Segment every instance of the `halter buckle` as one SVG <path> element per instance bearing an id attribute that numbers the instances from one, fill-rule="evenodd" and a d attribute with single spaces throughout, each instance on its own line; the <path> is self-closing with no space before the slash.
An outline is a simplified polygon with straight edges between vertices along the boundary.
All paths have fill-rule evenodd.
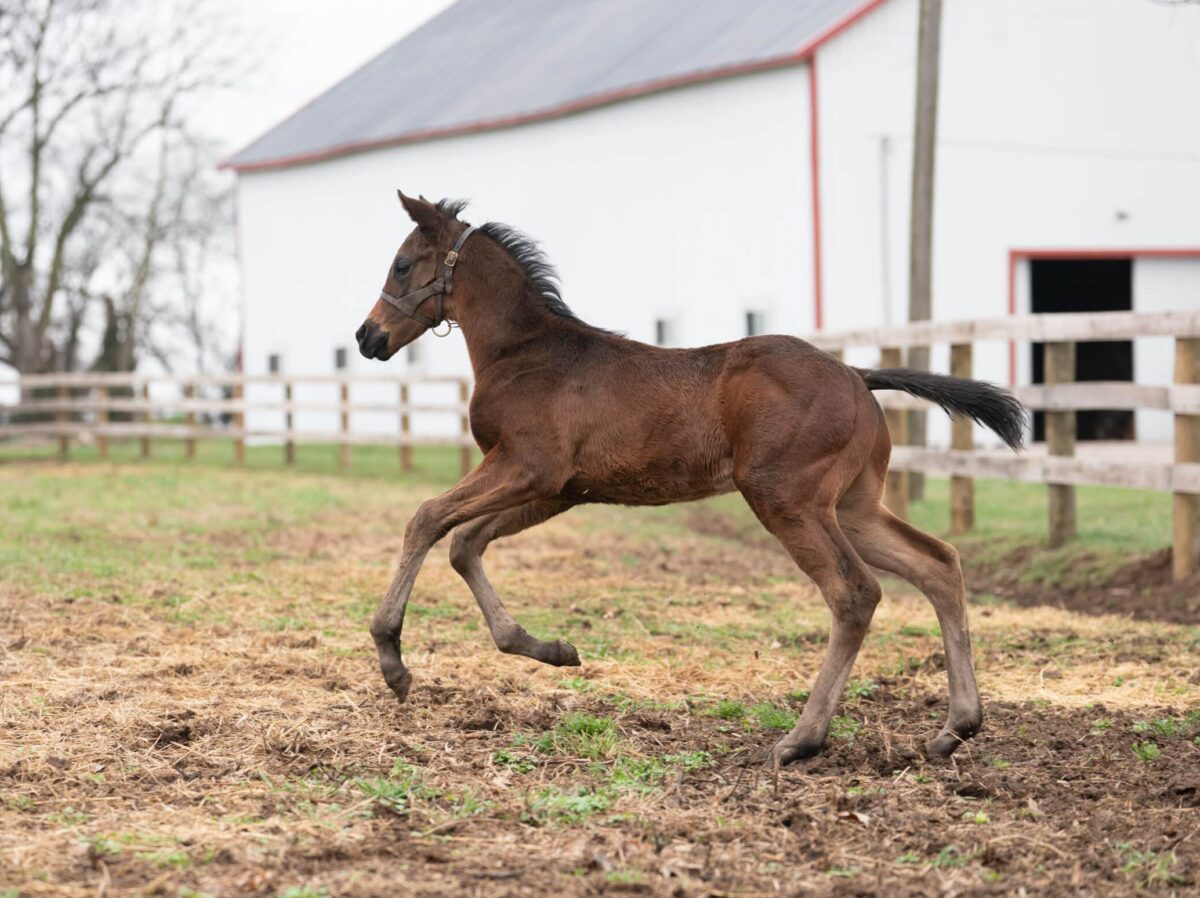
<path id="1" fill-rule="evenodd" d="M 455 250 L 451 249 L 448 253 L 444 261 L 445 267 L 450 268 L 454 267 L 459 257 L 459 253 Z"/>

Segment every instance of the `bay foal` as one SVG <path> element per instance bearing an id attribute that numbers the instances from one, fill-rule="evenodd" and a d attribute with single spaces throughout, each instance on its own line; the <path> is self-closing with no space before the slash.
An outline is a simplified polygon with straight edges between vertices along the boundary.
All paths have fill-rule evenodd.
<path id="1" fill-rule="evenodd" d="M 926 747 L 931 756 L 947 757 L 982 725 L 962 579 L 956 549 L 894 517 L 880 503 L 891 447 L 882 410 L 870 390 L 899 389 L 939 404 L 951 414 L 968 416 L 996 431 L 1013 449 L 1021 444 L 1024 410 L 1010 394 L 989 384 L 903 369 L 856 370 L 797 338 L 765 335 L 691 350 L 649 346 L 585 324 L 561 301 L 555 273 L 534 243 L 505 225 L 490 223 L 474 229 L 458 218 L 464 204 L 399 196 L 415 227 L 395 254 L 381 296 L 356 335 L 363 356 L 384 360 L 443 321 L 457 322 L 466 341 L 476 382 L 469 413 L 472 433 L 484 454 L 481 464 L 451 490 L 422 504 L 407 526 L 398 571 L 370 627 L 386 683 L 403 702 L 413 681 L 401 658 L 400 640 L 407 601 L 423 559 L 437 541 L 454 529 L 449 559 L 473 592 L 499 650 L 555 665 L 577 665 L 580 657 L 569 642 L 536 640 L 509 615 L 484 572 L 481 557 L 491 540 L 524 530 L 581 503 L 653 505 L 693 500 L 737 489 L 763 524 L 819 588 L 833 616 L 829 648 L 797 726 L 772 749 L 771 761 L 780 765 L 819 752 L 881 594 L 871 566 L 899 575 L 920 589 L 933 604 L 943 632 L 949 680 L 949 712 L 944 728 Z"/>

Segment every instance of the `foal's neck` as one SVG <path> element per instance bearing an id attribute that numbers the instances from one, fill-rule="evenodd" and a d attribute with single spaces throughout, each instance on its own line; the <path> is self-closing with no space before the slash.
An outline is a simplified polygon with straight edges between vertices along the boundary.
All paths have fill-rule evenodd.
<path id="1" fill-rule="evenodd" d="M 602 339 L 606 334 L 552 312 L 536 288 L 519 270 L 495 275 L 490 271 L 486 278 L 470 278 L 462 291 L 465 301 L 462 309 L 457 311 L 457 322 L 465 339 L 476 381 L 485 369 L 519 350 L 551 338 L 570 336 L 576 339 Z"/>

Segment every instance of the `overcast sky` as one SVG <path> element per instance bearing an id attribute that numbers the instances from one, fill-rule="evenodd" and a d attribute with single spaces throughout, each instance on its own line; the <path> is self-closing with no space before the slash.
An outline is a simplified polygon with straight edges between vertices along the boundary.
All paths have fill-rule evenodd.
<path id="1" fill-rule="evenodd" d="M 241 87 L 226 93 L 201 113 L 205 131 L 225 143 L 223 156 L 232 154 L 454 1 L 450 0 L 254 0 L 231 5 L 231 33 L 251 49 L 253 70 Z"/>

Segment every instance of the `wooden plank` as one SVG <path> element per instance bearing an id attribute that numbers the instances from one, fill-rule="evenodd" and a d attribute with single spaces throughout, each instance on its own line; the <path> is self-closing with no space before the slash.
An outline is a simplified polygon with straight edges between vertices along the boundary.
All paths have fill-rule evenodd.
<path id="1" fill-rule="evenodd" d="M 149 436 L 142 436 L 140 446 L 140 455 L 142 459 L 149 459 L 151 452 Z M 149 384 L 143 380 L 140 385 L 140 395 L 144 409 L 149 405 Z M 144 424 L 148 423 L 149 419 L 148 411 L 144 410 L 139 413 L 139 420 Z"/>
<path id="2" fill-rule="evenodd" d="M 304 375 L 276 374 L 254 375 L 231 373 L 214 375 L 187 375 L 187 379 L 199 386 L 230 386 L 240 383 L 244 385 L 255 384 L 281 385 L 288 380 L 302 384 L 338 384 L 342 382 L 393 384 L 404 382 L 423 384 L 456 385 L 462 378 L 454 376 L 434 376 L 415 378 L 402 375 L 380 374 L 354 374 Z M 178 384 L 183 377 L 168 374 L 160 375 L 136 373 L 60 372 L 48 374 L 23 375 L 18 378 L 0 378 L 0 383 L 24 384 L 28 387 L 51 387 L 60 383 L 78 387 L 108 386 L 113 387 L 131 387 L 142 382 Z"/>
<path id="3" fill-rule="evenodd" d="M 908 473 L 904 470 L 891 470 L 887 475 L 885 485 L 884 504 L 893 514 L 902 519 L 908 519 Z M 893 408 L 885 411 L 885 416 L 893 447 L 902 446 L 907 443 L 907 428 L 908 420 L 906 412 Z M 902 351 L 897 347 L 886 347 L 880 350 L 880 367 L 899 367 L 902 363 Z"/>
<path id="4" fill-rule="evenodd" d="M 245 417 L 244 412 L 238 411 L 233 414 L 234 433 L 233 446 L 235 464 L 243 464 L 245 459 Z M 244 397 L 244 382 L 235 382 L 232 388 L 233 399 L 239 403 Z"/>
<path id="5" fill-rule="evenodd" d="M 69 453 L 69 437 L 65 435 L 59 437 L 59 455 L 61 460 L 66 461 Z M 61 384 L 56 387 L 56 395 L 60 400 L 64 400 L 68 398 L 68 386 Z M 55 417 L 57 422 L 61 424 L 67 424 L 68 417 L 66 413 L 59 411 Z"/>
<path id="6" fill-rule="evenodd" d="M 1111 382 L 1079 382 L 1064 384 L 1047 384 L 1016 387 L 1011 391 L 1028 409 L 1043 411 L 1079 411 L 1099 409 L 1146 409 L 1171 411 L 1187 414 L 1200 414 L 1200 386 L 1175 385 L 1170 387 L 1135 384 L 1125 381 Z M 880 390 L 873 394 L 885 409 L 930 409 L 934 404 L 903 393 Z"/>
<path id="7" fill-rule="evenodd" d="M 1177 414 L 1200 415 L 1200 385 L 1177 384 L 1168 388 L 1168 400 L 1167 407 Z"/>
<path id="8" fill-rule="evenodd" d="M 336 444 L 345 440 L 354 444 L 395 446 L 397 438 L 395 433 L 361 434 L 344 434 L 339 431 L 294 431 L 282 434 L 278 429 L 260 430 L 244 430 L 232 428 L 188 427 L 182 424 L 156 423 L 143 424 L 134 423 L 110 423 L 101 428 L 88 428 L 93 435 L 115 438 L 136 439 L 144 436 L 154 439 L 185 439 L 190 436 L 200 439 L 217 438 L 231 440 L 244 440 L 248 438 L 266 438 L 276 440 L 290 438 L 299 442 Z M 0 425 L 0 436 L 25 437 L 55 437 L 64 434 L 74 437 L 85 431 L 77 424 L 60 425 L 54 422 L 31 422 L 29 423 Z M 408 439 L 409 444 L 473 449 L 475 444 L 469 437 L 464 439 L 460 433 L 452 436 L 437 435 L 421 436 L 412 435 Z"/>
<path id="9" fill-rule="evenodd" d="M 468 412 L 464 411 L 460 418 L 460 432 L 462 441 L 460 451 L 460 466 L 463 476 L 469 474 L 472 467 L 472 450 L 470 425 Z M 464 379 L 459 383 L 459 397 L 461 406 L 468 407 L 470 395 L 470 382 Z"/>
<path id="10" fill-rule="evenodd" d="M 100 405 L 96 413 L 96 429 L 102 429 L 108 422 L 109 414 L 105 404 L 109 396 L 109 389 L 105 385 L 92 388 L 92 392 L 100 399 Z M 101 459 L 107 459 L 109 446 L 107 437 L 101 434 L 97 437 L 98 454 Z"/>
<path id="11" fill-rule="evenodd" d="M 890 465 L 893 469 L 920 470 L 932 476 L 963 476 L 971 478 L 1069 485 L 1091 485 L 1141 489 L 1162 492 L 1177 490 L 1200 491 L 1200 466 L 1174 466 L 1168 463 L 1121 462 L 1102 459 L 1016 456 L 1005 450 L 995 452 L 895 447 Z"/>
<path id="12" fill-rule="evenodd" d="M 1079 382 L 1025 386 L 1014 390 L 1015 395 L 1027 408 L 1048 411 L 1074 411 L 1108 409 L 1170 409 L 1170 398 L 1168 388 L 1161 386 L 1149 386 L 1127 382 L 1117 381 L 1113 382 Z"/>
<path id="13" fill-rule="evenodd" d="M 349 389 L 349 381 L 341 381 L 340 386 L 340 404 L 341 408 L 339 418 L 340 425 L 339 430 L 343 437 L 339 449 L 339 464 L 342 469 L 349 469 L 351 462 L 351 445 L 349 441 L 344 439 L 350 432 Z"/>
<path id="14" fill-rule="evenodd" d="M 105 404 L 110 411 L 145 412 L 199 412 L 232 413 L 256 410 L 327 412 L 340 412 L 348 407 L 351 412 L 391 413 L 395 411 L 395 405 L 390 403 L 352 403 L 348 405 L 338 402 L 239 401 L 223 399 L 151 398 L 147 400 L 136 397 L 131 399 L 115 399 Z M 5 405 L 0 403 L 0 409 L 23 412 L 85 412 L 97 410 L 99 404 L 96 399 L 39 400 Z M 468 412 L 468 407 L 456 402 L 422 403 L 410 406 L 412 411 L 447 413 L 459 415 Z"/>
<path id="15" fill-rule="evenodd" d="M 292 466 L 295 462 L 295 441 L 290 435 L 294 429 L 294 421 L 293 386 L 291 382 L 287 380 L 284 384 L 285 432 L 289 435 L 285 441 L 285 464 Z"/>
<path id="16" fill-rule="evenodd" d="M 189 436 L 185 440 L 185 457 L 190 460 L 195 458 L 196 452 L 196 442 L 194 437 Z M 183 394 L 186 401 L 190 401 L 194 399 L 195 391 L 195 385 L 190 382 L 186 382 L 183 387 Z M 194 410 L 190 409 L 185 412 L 185 422 L 187 427 L 194 429 L 196 426 L 196 414 Z"/>
<path id="17" fill-rule="evenodd" d="M 1077 530 L 1075 486 L 1053 482 L 1048 488 L 1049 542 L 1051 547 L 1061 546 L 1075 537 Z M 1072 411 L 1051 411 L 1045 413 L 1045 426 L 1047 449 L 1051 455 L 1070 458 L 1074 456 L 1076 439 L 1076 413 Z M 1045 344 L 1045 379 L 1048 384 L 1060 384 L 1074 381 L 1076 362 L 1075 343 L 1059 341 Z"/>
<path id="18" fill-rule="evenodd" d="M 410 385 L 406 382 L 400 384 L 400 457 L 401 469 L 406 472 L 411 471 L 413 467 L 411 437 L 410 394 Z"/>
<path id="19" fill-rule="evenodd" d="M 943 343 L 961 343 L 985 341 L 1072 342 L 1133 339 L 1144 336 L 1175 336 L 1200 337 L 1200 311 L 1168 311 L 1164 312 L 1116 312 L 1079 314 L 1058 313 L 963 321 L 918 322 L 893 327 L 856 329 L 839 332 L 823 332 L 805 337 L 809 342 L 825 351 L 860 346 L 887 346 L 905 348 Z"/>
<path id="20" fill-rule="evenodd" d="M 970 476 L 952 474 L 950 482 L 950 534 L 958 535 L 968 532 L 974 528 L 974 481 Z M 973 362 L 973 345 L 969 343 L 951 345 L 950 354 L 950 372 L 954 377 L 972 378 Z M 974 447 L 973 432 L 974 424 L 970 417 L 960 416 L 952 422 L 951 447 L 959 451 L 971 451 Z"/>
<path id="21" fill-rule="evenodd" d="M 1178 491 L 1173 494 L 1173 531 L 1172 572 L 1174 581 L 1181 581 L 1194 575 L 1200 567 L 1200 497 L 1194 493 Z M 1200 414 L 1176 414 L 1174 420 L 1174 460 L 1178 465 L 1191 465 L 1200 463 Z M 1200 383 L 1200 339 L 1181 337 L 1175 340 L 1175 364 L 1174 379 L 1176 384 L 1191 385 Z"/>

